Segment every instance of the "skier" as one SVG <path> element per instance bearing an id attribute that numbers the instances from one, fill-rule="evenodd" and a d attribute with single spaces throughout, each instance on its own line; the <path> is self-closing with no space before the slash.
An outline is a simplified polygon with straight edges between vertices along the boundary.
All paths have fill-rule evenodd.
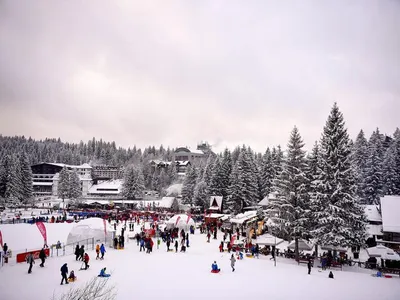
<path id="1" fill-rule="evenodd" d="M 80 256 L 80 249 L 78 244 L 77 244 L 75 249 L 75 253 L 74 251 L 76 258 L 76 260 L 77 262 Z"/>
<path id="2" fill-rule="evenodd" d="M 32 271 L 32 267 L 35 262 L 34 263 L 34 258 L 32 253 L 29 253 L 26 260 L 27 260 L 27 262 L 29 265 L 28 273 L 29 275 Z"/>
<path id="3" fill-rule="evenodd" d="M 39 259 L 40 257 L 41 261 L 40 267 L 44 267 L 44 263 L 45 263 L 46 256 L 44 248 L 42 248 L 39 254 Z"/>
<path id="4" fill-rule="evenodd" d="M 103 260 L 104 259 L 104 255 L 106 251 L 105 248 L 104 244 L 101 244 L 100 249 L 101 254 L 101 258 L 99 259 Z"/>
<path id="5" fill-rule="evenodd" d="M 90 259 L 88 254 L 86 253 L 85 252 L 84 257 L 85 269 L 86 271 L 89 267 L 88 262 L 89 264 L 89 259 Z"/>
<path id="6" fill-rule="evenodd" d="M 311 271 L 312 263 L 310 258 L 307 264 L 308 270 L 308 275 L 310 275 Z"/>
<path id="7" fill-rule="evenodd" d="M 61 271 L 62 278 L 61 283 L 62 286 L 63 284 L 64 279 L 65 281 L 66 282 L 64 283 L 69 284 L 68 281 L 67 277 L 68 271 L 67 263 L 66 263 L 61 267 L 60 271 Z"/>
<path id="8" fill-rule="evenodd" d="M 235 270 L 235 264 L 236 260 L 234 256 L 234 254 L 232 254 L 230 260 L 231 262 L 232 272 L 236 271 Z"/>

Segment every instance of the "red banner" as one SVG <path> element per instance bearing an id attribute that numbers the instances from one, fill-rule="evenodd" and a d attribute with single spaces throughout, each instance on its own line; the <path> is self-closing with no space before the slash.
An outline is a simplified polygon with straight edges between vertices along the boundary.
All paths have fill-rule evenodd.
<path id="1" fill-rule="evenodd" d="M 177 226 L 178 223 L 181 217 L 179 215 L 178 218 L 177 218 L 175 226 Z"/>
<path id="2" fill-rule="evenodd" d="M 39 255 L 41 250 L 35 250 L 33 251 L 21 253 L 16 255 L 16 262 L 19 263 L 26 262 L 26 259 L 29 253 L 32 253 L 34 258 L 35 259 L 39 259 Z M 50 255 L 50 251 L 47 247 L 47 249 L 45 249 L 46 258 L 47 257 Z"/>
<path id="3" fill-rule="evenodd" d="M 0 230 L 0 244 L 3 249 L 3 243 L 2 234 Z"/>
<path id="4" fill-rule="evenodd" d="M 191 217 L 191 214 L 188 214 L 188 217 L 186 223 L 187 225 Z"/>
<path id="5" fill-rule="evenodd" d="M 45 223 L 39 222 L 36 223 L 36 224 L 39 230 L 42 235 L 45 242 L 46 245 L 47 243 L 47 237 L 46 228 L 44 224 Z"/>

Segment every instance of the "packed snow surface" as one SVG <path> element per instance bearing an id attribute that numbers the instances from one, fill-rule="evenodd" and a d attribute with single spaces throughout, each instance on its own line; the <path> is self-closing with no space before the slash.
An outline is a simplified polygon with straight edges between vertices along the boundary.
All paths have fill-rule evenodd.
<path id="1" fill-rule="evenodd" d="M 223 299 L 290 299 L 347 300 L 363 299 L 398 300 L 400 293 L 400 278 L 376 278 L 371 276 L 372 271 L 362 269 L 345 267 L 344 271 L 334 270 L 335 279 L 328 279 L 328 271 L 319 272 L 317 267 L 312 269 L 311 275 L 307 275 L 307 268 L 304 264 L 298 265 L 291 260 L 279 257 L 276 268 L 270 257 L 260 256 L 260 259 L 246 258 L 236 262 L 236 271 L 232 272 L 230 266 L 230 254 L 217 252 L 222 234 L 218 232 L 218 239 L 207 243 L 205 236 L 196 231 L 196 235 L 190 235 L 190 246 L 186 253 L 167 252 L 164 243 L 158 250 L 155 242 L 152 254 L 140 252 L 135 240 L 127 240 L 125 250 L 107 249 L 104 261 L 95 260 L 95 251 L 90 251 L 90 268 L 86 271 L 78 271 L 82 262 L 76 262 L 73 255 L 48 259 L 44 268 L 40 268 L 37 261 L 32 274 L 27 273 L 28 265 L 24 263 L 16 265 L 6 265 L 0 268 L 0 298 L 9 300 L 32 299 L 50 299 L 54 293 L 58 295 L 84 283 L 99 273 L 101 268 L 107 267 L 107 271 L 112 273 L 109 283 L 117 286 L 118 292 L 117 299 L 123 300 L 130 299 L 152 300 Z M 68 263 L 69 270 L 75 270 L 78 280 L 77 282 L 61 286 L 60 268 L 64 263 Z M 10 246 L 26 236 L 10 235 L 10 228 L 7 235 Z M 211 264 L 215 259 L 222 271 L 218 274 L 210 274 Z M 20 233 L 19 225 L 14 225 L 16 234 Z"/>

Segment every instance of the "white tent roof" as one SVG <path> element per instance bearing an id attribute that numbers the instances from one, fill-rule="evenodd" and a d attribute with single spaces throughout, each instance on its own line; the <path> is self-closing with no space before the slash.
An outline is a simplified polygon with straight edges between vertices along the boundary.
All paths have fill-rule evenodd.
<path id="1" fill-rule="evenodd" d="M 184 228 L 195 224 L 194 220 L 188 215 L 184 214 L 177 214 L 179 215 L 175 215 L 165 222 L 168 225 L 180 228 Z"/>
<path id="2" fill-rule="evenodd" d="M 382 217 L 383 229 L 384 232 L 393 232 L 400 233 L 400 196 L 384 196 L 381 200 Z"/>
<path id="3" fill-rule="evenodd" d="M 400 260 L 400 255 L 395 252 L 394 250 L 389 248 L 382 245 L 377 245 L 377 246 L 366 249 L 369 256 L 372 257 L 381 257 L 382 259 L 395 260 Z"/>
<path id="4" fill-rule="evenodd" d="M 160 202 L 159 207 L 166 208 L 171 208 L 174 202 L 175 198 L 176 197 L 163 197 Z"/>
<path id="5" fill-rule="evenodd" d="M 299 250 L 304 250 L 308 251 L 312 250 L 312 245 L 309 244 L 309 243 L 302 239 L 299 239 Z M 287 248 L 291 249 L 295 249 L 295 241 L 293 240 L 288 246 Z"/>
<path id="6" fill-rule="evenodd" d="M 382 222 L 382 217 L 378 210 L 378 207 L 375 205 L 365 205 L 364 210 L 368 221 L 377 222 Z"/>
<path id="7" fill-rule="evenodd" d="M 112 236 L 113 229 L 107 221 L 104 229 L 104 223 L 103 219 L 99 218 L 88 218 L 83 220 L 82 220 L 75 224 L 69 234 L 67 240 L 67 244 L 71 244 L 86 240 L 94 237 L 94 242 L 104 242 L 106 237 L 109 242 Z M 105 227 L 106 229 L 106 234 L 105 231 Z"/>
<path id="8" fill-rule="evenodd" d="M 256 243 L 260 245 L 270 245 L 270 246 L 274 245 L 278 245 L 284 241 L 285 240 L 276 237 L 268 233 L 257 237 L 257 239 L 252 239 L 253 243 Z"/>

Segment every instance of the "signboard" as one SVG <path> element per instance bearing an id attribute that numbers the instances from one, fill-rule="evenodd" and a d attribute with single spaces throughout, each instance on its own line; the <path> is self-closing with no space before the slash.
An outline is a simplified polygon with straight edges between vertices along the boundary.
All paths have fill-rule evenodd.
<path id="1" fill-rule="evenodd" d="M 39 259 L 39 255 L 41 250 L 33 250 L 35 251 L 31 251 L 17 254 L 16 257 L 16 262 L 19 263 L 26 262 L 26 258 L 29 253 L 32 253 L 34 258 L 35 259 Z M 50 251 L 47 247 L 47 249 L 45 249 L 46 258 L 47 257 L 50 255 Z"/>

